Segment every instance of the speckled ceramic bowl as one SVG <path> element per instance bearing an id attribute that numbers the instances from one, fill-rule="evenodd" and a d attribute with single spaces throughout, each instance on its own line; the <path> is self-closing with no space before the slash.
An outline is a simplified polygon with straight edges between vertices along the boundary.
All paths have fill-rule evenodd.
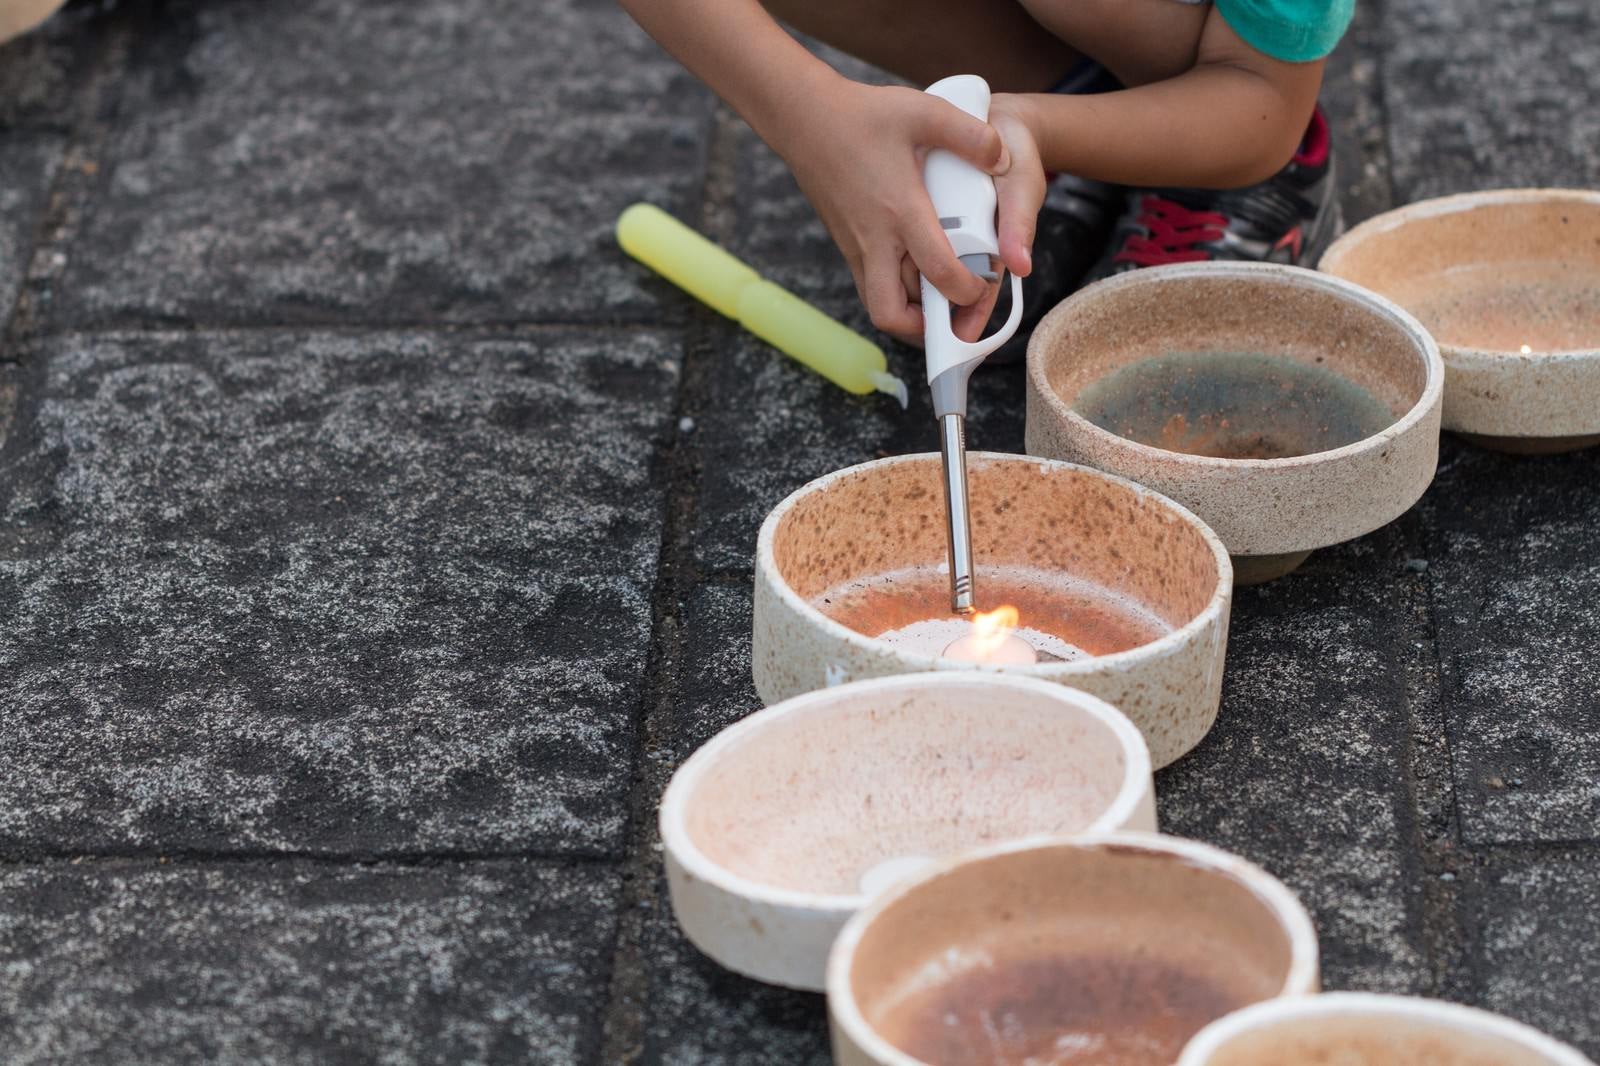
<path id="1" fill-rule="evenodd" d="M 753 715 L 719 734 L 679 768 L 662 800 L 660 822 L 673 909 L 690 940 L 718 962 L 742 974 L 789 987 L 822 990 L 827 952 L 842 925 L 875 893 L 934 861 L 981 845 L 1034 834 L 1156 829 L 1150 756 L 1137 729 L 1115 708 L 1085 693 L 1032 679 L 990 674 L 929 674 L 864 681 L 795 698 Z"/>
<path id="2" fill-rule="evenodd" d="M 1480 1010 L 1434 1000 L 1409 997 L 1356 993 L 1329 994 L 1259 1003 L 1222 1018 L 1201 1031 L 1185 1048 L 1177 1066 L 1279 1066 L 1286 1063 L 1328 1063 L 1340 1066 L 1594 1066 L 1583 1054 L 1517 1022 Z"/>
<path id="3" fill-rule="evenodd" d="M 767 704 L 849 680 L 933 670 L 999 671 L 1055 681 L 1099 696 L 1126 714 L 1143 733 L 1157 769 L 1192 748 L 1212 725 L 1218 708 L 1232 587 L 1230 563 L 1217 537 L 1189 512 L 1151 491 L 1116 477 L 1067 464 L 1011 455 L 971 452 L 968 465 L 978 605 L 985 610 L 1008 600 L 1021 608 L 1024 624 L 1052 631 L 1083 651 L 1076 660 L 1021 666 L 986 666 L 944 658 L 940 650 L 895 644 L 882 635 L 919 620 L 950 617 L 940 457 L 930 454 L 890 458 L 839 471 L 808 484 L 773 509 L 760 530 L 755 571 L 753 669 L 756 690 Z"/>
<path id="4" fill-rule="evenodd" d="M 1028 348 L 1026 448 L 1034 454 L 1079 462 L 1144 483 L 1190 508 L 1215 530 L 1234 557 L 1236 583 L 1247 584 L 1278 577 L 1299 565 L 1310 551 L 1366 534 L 1399 516 L 1421 496 L 1435 473 L 1444 372 L 1434 341 L 1411 316 L 1385 300 L 1346 282 L 1300 268 L 1250 263 L 1197 263 L 1147 269 L 1117 276 L 1083 289 L 1050 312 L 1035 331 Z"/>
<path id="5" fill-rule="evenodd" d="M 1318 951 L 1313 925 L 1288 888 L 1258 868 L 1215 848 L 1171 837 L 1135 833 L 1013 842 L 948 861 L 876 898 L 844 927 L 829 957 L 827 984 L 835 1060 L 841 1066 L 917 1066 L 921 1063 L 1062 1061 L 1063 1052 L 1095 1053 L 1097 1062 L 1171 1064 L 1196 1031 L 1233 1010 L 1272 997 L 1312 993 L 1318 988 Z"/>
<path id="6" fill-rule="evenodd" d="M 1327 250 L 1320 269 L 1381 293 L 1415 314 L 1437 339 L 1447 368 L 1443 426 L 1487 448 L 1530 454 L 1556 453 L 1600 443 L 1600 190 L 1522 189 L 1471 193 L 1424 201 L 1380 215 L 1353 229 Z"/>

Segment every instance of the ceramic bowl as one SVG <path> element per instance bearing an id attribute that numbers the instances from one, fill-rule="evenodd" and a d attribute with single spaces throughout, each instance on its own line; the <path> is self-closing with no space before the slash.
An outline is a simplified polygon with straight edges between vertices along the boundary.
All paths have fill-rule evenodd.
<path id="1" fill-rule="evenodd" d="M 1247 584 L 1278 577 L 1297 566 L 1312 550 L 1360 536 L 1395 519 L 1419 498 L 1435 475 L 1444 372 L 1435 343 L 1415 319 L 1391 303 L 1354 285 L 1305 269 L 1257 263 L 1196 263 L 1146 269 L 1109 278 L 1068 298 L 1041 321 L 1028 346 L 1026 439 L 1029 453 L 1078 462 L 1130 478 L 1186 505 L 1216 531 L 1234 558 L 1236 583 Z"/>
<path id="2" fill-rule="evenodd" d="M 1376 217 L 1345 234 L 1323 257 L 1320 269 L 1383 294 L 1415 314 L 1437 339 L 1447 370 L 1442 426 L 1482 446 L 1515 453 L 1547 454 L 1600 444 L 1600 191 L 1553 189 L 1513 189 L 1462 194 L 1419 202 Z"/>
<path id="3" fill-rule="evenodd" d="M 889 638 L 923 621 L 950 621 L 946 534 L 939 456 L 928 454 L 885 459 L 829 474 L 799 489 L 770 513 L 758 536 L 754 599 L 753 672 L 757 692 L 769 704 L 847 680 L 937 670 L 1000 671 L 1054 681 L 1098 695 L 1128 716 L 1143 733 L 1157 769 L 1189 750 L 1209 730 L 1218 709 L 1232 585 L 1229 560 L 1217 537 L 1183 507 L 1123 479 L 1063 463 L 1011 455 L 970 453 L 968 466 L 978 605 L 985 610 L 1008 600 L 1021 608 L 1023 623 L 1073 646 L 1067 661 L 1011 666 L 980 665 L 944 657 L 942 644 L 922 645 Z"/>
<path id="4" fill-rule="evenodd" d="M 1134 833 L 1014 842 L 947 861 L 883 894 L 845 925 L 829 958 L 827 984 L 835 1061 L 842 1066 L 910 1066 L 956 1062 L 1026 1063 L 1063 1061 L 1069 1051 L 1092 1061 L 1168 1066 L 1197 1030 L 1236 1009 L 1273 997 L 1314 992 L 1318 986 L 1318 953 L 1312 921 L 1287 887 L 1243 859 L 1192 841 Z"/>
<path id="5" fill-rule="evenodd" d="M 1093 696 L 1043 681 L 992 674 L 929 674 L 862 681 L 796 698 L 755 714 L 721 733 L 680 767 L 663 797 L 660 821 L 673 910 L 690 940 L 718 962 L 747 976 L 795 988 L 822 990 L 827 951 L 843 923 L 875 893 L 935 860 L 985 844 L 1035 834 L 1156 828 L 1150 757 L 1139 733 L 1121 713 Z"/>
<path id="6" fill-rule="evenodd" d="M 1258 1003 L 1211 1023 L 1188 1043 L 1177 1066 L 1279 1066 L 1286 1063 L 1327 1063 L 1339 1066 L 1594 1066 L 1583 1054 L 1523 1024 L 1481 1010 L 1429 999 L 1361 993 L 1333 993 Z"/>

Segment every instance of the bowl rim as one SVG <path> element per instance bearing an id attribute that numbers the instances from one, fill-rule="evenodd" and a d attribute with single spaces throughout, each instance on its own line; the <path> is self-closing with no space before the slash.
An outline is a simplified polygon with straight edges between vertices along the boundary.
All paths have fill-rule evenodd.
<path id="1" fill-rule="evenodd" d="M 825 985 L 830 1015 L 835 1024 L 877 1061 L 895 1066 L 926 1066 L 882 1038 L 867 1022 L 850 989 L 850 971 L 860 939 L 881 914 L 901 900 L 967 864 L 1024 852 L 1065 849 L 1134 850 L 1156 854 L 1227 877 L 1247 890 L 1272 913 L 1289 940 L 1289 967 L 1279 997 L 1315 992 L 1319 982 L 1320 956 L 1315 927 L 1303 903 L 1285 884 L 1259 866 L 1238 855 L 1198 841 L 1164 834 L 1125 831 L 1097 834 L 1027 837 L 971 851 L 938 863 L 886 890 L 853 916 L 840 931 L 829 954 Z"/>
<path id="2" fill-rule="evenodd" d="M 1203 631 L 1225 617 L 1232 595 L 1233 567 L 1226 548 L 1213 530 L 1191 510 L 1161 493 L 1120 476 L 1075 463 L 1041 457 L 997 452 L 968 452 L 969 472 L 972 461 L 1026 464 L 1051 470 L 1070 471 L 1106 481 L 1170 509 L 1200 534 L 1217 564 L 1217 583 L 1204 607 L 1192 618 L 1157 639 L 1126 650 L 1059 663 L 1001 666 L 955 660 L 910 651 L 864 635 L 829 617 L 799 596 L 776 564 L 774 544 L 778 526 L 800 500 L 852 475 L 905 463 L 940 463 L 939 453 L 927 452 L 887 457 L 830 472 L 794 490 L 769 513 L 758 534 L 755 566 L 758 582 L 763 574 L 784 604 L 820 628 L 823 634 L 862 651 L 893 654 L 905 668 L 899 672 L 950 671 L 1034 677 L 1050 680 L 1097 675 L 1121 665 L 1166 656 L 1196 639 Z"/>
<path id="3" fill-rule="evenodd" d="M 1339 272 L 1339 260 L 1367 241 L 1420 220 L 1469 211 L 1527 203 L 1579 204 L 1600 209 L 1600 190 L 1557 187 L 1508 187 L 1451 194 L 1415 201 L 1376 215 L 1351 228 L 1329 245 L 1318 262 L 1318 271 L 1360 285 Z M 1441 352 L 1448 355 L 1494 360 L 1499 362 L 1537 366 L 1564 361 L 1579 361 L 1600 358 L 1600 347 L 1553 349 L 1524 352 L 1442 342 L 1435 339 Z"/>
<path id="4" fill-rule="evenodd" d="M 1112 433 L 1082 416 L 1048 384 L 1042 345 L 1035 358 L 1034 338 L 1041 336 L 1037 327 L 1028 347 L 1027 383 L 1057 420 L 1071 426 L 1075 434 L 1087 436 L 1139 457 L 1158 458 L 1162 462 L 1202 470 L 1293 470 L 1352 458 L 1379 449 L 1411 431 L 1443 404 L 1445 368 L 1436 340 L 1413 315 L 1389 299 L 1346 279 L 1299 266 L 1241 261 L 1210 261 L 1164 265 L 1127 272 L 1097 281 L 1066 298 L 1047 314 L 1039 326 L 1058 316 L 1064 319 L 1079 307 L 1120 289 L 1163 284 L 1193 278 L 1248 278 L 1262 283 L 1315 289 L 1343 297 L 1373 313 L 1386 318 L 1412 339 L 1426 371 L 1421 395 L 1405 413 L 1376 433 L 1337 448 L 1293 456 L 1265 459 L 1201 456 L 1155 447 Z"/>
<path id="5" fill-rule="evenodd" d="M 696 843 L 688 827 L 688 813 L 697 789 L 730 749 L 737 748 L 778 721 L 828 713 L 843 699 L 880 694 L 891 695 L 931 688 L 1010 689 L 1078 710 L 1110 730 L 1123 754 L 1123 778 L 1112 800 L 1082 832 L 1103 833 L 1123 823 L 1136 812 L 1146 795 L 1154 797 L 1153 768 L 1148 746 L 1137 726 L 1115 706 L 1090 693 L 1030 677 L 1006 674 L 921 672 L 868 679 L 808 692 L 754 712 L 724 729 L 690 756 L 674 773 L 660 801 L 658 820 L 663 847 L 690 875 L 722 891 L 759 904 L 849 915 L 874 898 L 870 893 L 819 893 L 787 888 L 743 876 L 712 860 Z M 1060 713 L 1065 707 L 1054 707 L 1048 713 Z"/>
<path id="6" fill-rule="evenodd" d="M 1225 1043 L 1260 1027 L 1286 1022 L 1351 1015 L 1388 1017 L 1455 1024 L 1472 1036 L 1499 1036 L 1542 1055 L 1558 1066 L 1595 1066 L 1587 1057 L 1568 1045 L 1528 1025 L 1484 1009 L 1426 997 L 1364 992 L 1332 992 L 1315 995 L 1282 997 L 1252 1004 L 1207 1024 L 1185 1046 L 1175 1066 L 1204 1066 Z"/>

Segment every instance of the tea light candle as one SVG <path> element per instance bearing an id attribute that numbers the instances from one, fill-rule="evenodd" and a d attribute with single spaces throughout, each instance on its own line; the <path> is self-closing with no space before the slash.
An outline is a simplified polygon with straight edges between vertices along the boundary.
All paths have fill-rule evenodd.
<path id="1" fill-rule="evenodd" d="M 1038 656 L 1032 645 L 1014 633 L 1008 633 L 995 637 L 984 637 L 977 633 L 971 633 L 952 642 L 943 652 L 944 657 L 966 661 L 1003 665 L 1030 665 L 1038 662 Z"/>
<path id="2" fill-rule="evenodd" d="M 986 645 L 979 642 L 974 622 L 951 616 L 924 620 L 878 634 L 876 639 L 922 654 L 997 665 L 1030 665 L 1039 662 L 1067 661 L 1086 657 L 1083 650 L 1052 634 L 1031 627 L 1019 626 L 1000 635 L 990 633 Z"/>

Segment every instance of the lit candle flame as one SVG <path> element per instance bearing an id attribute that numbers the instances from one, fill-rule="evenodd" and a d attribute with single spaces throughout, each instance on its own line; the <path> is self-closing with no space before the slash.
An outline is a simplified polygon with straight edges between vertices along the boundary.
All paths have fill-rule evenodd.
<path id="1" fill-rule="evenodd" d="M 1520 347 L 1520 353 L 1526 355 L 1531 354 L 1532 350 L 1531 346 L 1527 344 L 1522 344 Z"/>
<path id="2" fill-rule="evenodd" d="M 1018 609 L 1010 605 L 1005 605 L 988 612 L 977 612 L 972 619 L 973 628 L 972 641 L 979 658 L 984 659 L 992 657 L 1006 641 L 1007 637 L 1017 628 L 1020 618 Z"/>

